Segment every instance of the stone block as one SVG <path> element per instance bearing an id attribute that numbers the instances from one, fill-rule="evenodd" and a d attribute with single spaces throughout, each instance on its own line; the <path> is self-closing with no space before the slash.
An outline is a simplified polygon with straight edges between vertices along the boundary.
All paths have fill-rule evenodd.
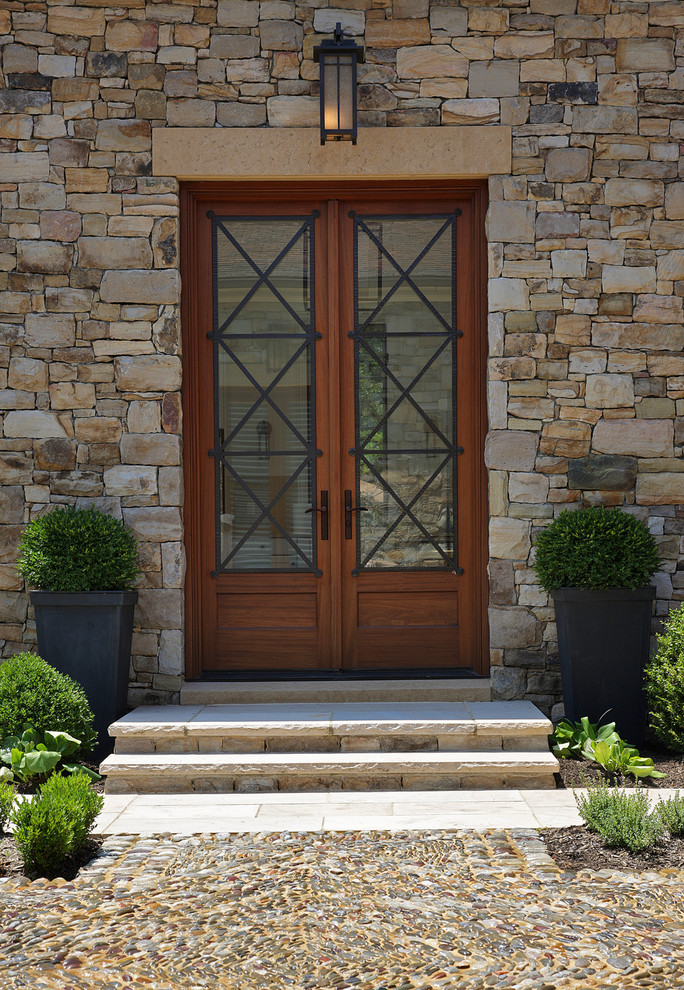
<path id="1" fill-rule="evenodd" d="M 174 589 L 140 589 L 139 594 L 139 599 L 136 611 L 136 626 L 142 629 L 156 630 L 181 628 L 183 624 L 183 608 L 182 591 Z"/>
<path id="2" fill-rule="evenodd" d="M 266 106 L 262 104 L 250 104 L 238 102 L 231 102 L 227 103 L 218 103 L 217 108 L 217 121 L 220 125 L 228 127 L 260 127 L 266 123 Z"/>
<path id="3" fill-rule="evenodd" d="M 509 477 L 508 492 L 511 502 L 532 503 L 542 503 L 546 502 L 549 486 L 548 476 L 531 472 L 512 472 Z"/>
<path id="4" fill-rule="evenodd" d="M 82 237 L 79 242 L 79 250 L 78 263 L 81 268 L 112 269 L 145 269 L 151 267 L 153 258 L 151 249 L 148 239 L 144 238 L 120 237 Z"/>
<path id="5" fill-rule="evenodd" d="M 425 46 L 430 44 L 430 25 L 428 19 L 410 19 L 391 19 L 387 20 L 375 19 L 366 21 L 365 39 L 366 45 L 371 48 L 397 48 L 400 52 L 407 46 Z"/>
<path id="6" fill-rule="evenodd" d="M 647 293 L 656 292 L 656 268 L 649 266 L 622 266 L 604 265 L 602 271 L 602 288 L 604 293 L 621 293 L 626 292 Z"/>
<path id="7" fill-rule="evenodd" d="M 551 259 L 553 275 L 554 278 L 584 278 L 586 275 L 587 263 L 587 256 L 586 251 L 578 250 L 559 250 L 551 252 Z"/>
<path id="8" fill-rule="evenodd" d="M 445 101 L 442 106 L 442 124 L 484 124 L 496 122 L 500 115 L 500 108 L 498 99 L 482 98 L 480 99 L 461 99 Z"/>
<path id="9" fill-rule="evenodd" d="M 166 629 L 161 631 L 158 659 L 160 673 L 172 675 L 181 675 L 184 670 L 184 653 L 183 634 L 180 629 Z"/>
<path id="10" fill-rule="evenodd" d="M 86 60 L 86 72 L 88 76 L 103 77 L 122 77 L 126 76 L 128 69 L 128 59 L 126 54 L 117 54 L 113 52 L 98 52 L 92 51 L 88 53 Z M 139 69 L 139 66 L 131 66 L 131 71 Z"/>
<path id="11" fill-rule="evenodd" d="M 3 485 L 0 489 L 0 524 L 15 524 L 24 522 L 24 492 L 23 487 L 17 486 Z"/>
<path id="12" fill-rule="evenodd" d="M 26 594 L 22 592 L 3 591 L 0 597 L 0 623 L 5 624 L 16 624 L 20 629 L 26 619 L 28 607 L 28 599 Z M 10 638 L 5 635 L 2 638 Z"/>
<path id="13" fill-rule="evenodd" d="M 169 126 L 186 127 L 213 127 L 215 122 L 215 105 L 213 101 L 198 99 L 169 99 L 167 110 L 167 121 Z"/>
<path id="14" fill-rule="evenodd" d="M 670 184 L 666 187 L 665 198 L 665 207 L 666 217 L 671 220 L 680 220 L 684 219 L 684 182 L 675 182 Z"/>
<path id="15" fill-rule="evenodd" d="M 257 25 L 259 21 L 259 0 L 219 0 L 218 7 L 218 25 L 231 28 L 242 27 L 252 27 Z"/>
<path id="16" fill-rule="evenodd" d="M 557 237 L 566 237 L 579 236 L 579 218 L 577 214 L 565 212 L 537 212 L 536 229 L 537 237 L 541 239 Z"/>
<path id="17" fill-rule="evenodd" d="M 176 270 L 150 271 L 131 270 L 127 271 L 105 271 L 100 288 L 101 297 L 104 302 L 133 304 L 137 303 L 148 304 L 178 303 L 180 295 L 180 276 Z"/>
<path id="18" fill-rule="evenodd" d="M 159 467 L 159 474 L 158 482 L 159 492 L 159 501 L 161 505 L 182 505 L 184 493 L 183 486 L 183 475 L 182 470 L 178 467 Z"/>
<path id="19" fill-rule="evenodd" d="M 115 359 L 115 381 L 119 391 L 140 391 L 144 392 L 175 391 L 179 389 L 181 384 L 181 362 L 179 358 L 171 355 L 139 355 L 134 357 L 120 357 Z"/>
<path id="20" fill-rule="evenodd" d="M 684 328 L 678 324 L 663 325 L 639 323 L 616 323 L 594 324 L 592 335 L 592 341 L 595 346 L 603 346 L 611 348 L 640 349 L 651 351 L 666 350 L 681 350 L 684 346 Z"/>
<path id="21" fill-rule="evenodd" d="M 164 466 L 171 466 L 180 464 L 180 439 L 177 435 L 163 434 L 126 434 L 120 439 L 121 459 L 124 464 L 136 464 Z"/>
<path id="22" fill-rule="evenodd" d="M 666 38 L 619 38 L 617 42 L 615 61 L 616 71 L 621 72 L 667 72 L 675 69 L 674 50 L 674 42 Z"/>
<path id="23" fill-rule="evenodd" d="M 602 419 L 594 427 L 592 441 L 592 449 L 601 453 L 620 454 L 636 457 L 673 457 L 673 448 L 674 427 L 672 420 L 649 420 L 639 419 L 607 420 Z"/>
<path id="24" fill-rule="evenodd" d="M 490 312 L 504 312 L 518 310 L 527 310 L 529 306 L 529 292 L 527 284 L 524 279 L 506 278 L 493 278 L 488 281 L 489 303 Z"/>
<path id="25" fill-rule="evenodd" d="M 506 430 L 489 431 L 486 442 L 485 451 L 485 461 L 489 470 L 516 471 L 531 471 L 534 466 L 537 449 L 538 438 L 536 433 L 526 431 Z"/>
<path id="26" fill-rule="evenodd" d="M 99 121 L 96 139 L 96 147 L 98 151 L 110 152 L 125 151 L 137 152 L 142 151 L 149 151 L 151 147 L 151 140 L 150 125 L 147 120 L 113 119 Z"/>
<path id="27" fill-rule="evenodd" d="M 115 52 L 147 51 L 156 52 L 158 44 L 159 26 L 155 21 L 133 20 L 110 20 L 107 27 L 105 37 L 105 46 L 108 51 Z"/>
<path id="28" fill-rule="evenodd" d="M 589 149 L 581 148 L 551 148 L 548 153 L 545 166 L 545 174 L 548 181 L 557 182 L 583 182 L 589 178 L 591 167 L 591 153 Z"/>
<path id="29" fill-rule="evenodd" d="M 44 152 L 21 152 L 17 153 L 0 153 L 0 183 L 19 182 L 43 182 L 49 178 L 49 156 Z"/>
<path id="30" fill-rule="evenodd" d="M 167 105 L 166 96 L 158 90 L 140 89 L 136 92 L 135 103 L 135 107 L 136 117 L 151 120 L 155 119 L 164 120 L 167 115 Z"/>
<path id="31" fill-rule="evenodd" d="M 44 211 L 40 217 L 41 238 L 50 241 L 59 241 L 68 243 L 77 240 L 81 232 L 81 216 L 73 211 Z"/>
<path id="32" fill-rule="evenodd" d="M 314 19 L 313 24 L 315 32 L 325 35 L 332 34 L 335 30 L 336 24 L 340 23 L 345 35 L 363 35 L 365 26 L 365 15 L 363 10 L 354 10 L 321 8 L 314 11 Z M 397 13 L 395 8 L 394 17 L 402 17 L 405 15 Z M 367 38 L 365 43 L 370 44 Z M 415 14 L 411 16 L 422 16 Z"/>
<path id="33" fill-rule="evenodd" d="M 612 134 L 638 134 L 638 119 L 636 109 L 631 107 L 591 106 L 574 106 L 573 111 L 573 131 L 577 133 Z"/>
<path id="34" fill-rule="evenodd" d="M 636 491 L 636 503 L 642 505 L 684 505 L 684 473 L 680 472 L 674 473 L 664 472 L 658 473 L 640 474 L 637 480 Z"/>
<path id="35" fill-rule="evenodd" d="M 469 86 L 468 93 L 471 98 L 484 97 L 497 97 L 518 96 L 519 88 L 519 63 L 512 60 L 497 60 L 492 62 L 480 61 L 471 63 L 469 73 Z"/>
<path id="36" fill-rule="evenodd" d="M 51 107 L 51 93 L 42 90 L 6 89 L 0 91 L 0 113 L 17 114 L 23 113 L 34 114 L 49 114 Z M 20 157 L 24 158 L 26 154 L 22 153 Z M 0 156 L 0 162 L 4 156 Z"/>
<path id="37" fill-rule="evenodd" d="M 535 221 L 535 203 L 520 201 L 494 201 L 490 203 L 487 218 L 487 233 L 488 241 L 534 243 Z"/>
<path id="38" fill-rule="evenodd" d="M 71 266 L 73 247 L 52 241 L 28 241 L 17 241 L 17 270 L 21 272 L 27 272 L 45 274 L 60 274 L 68 272 Z"/>
<path id="39" fill-rule="evenodd" d="M 42 471 L 71 471 L 75 469 L 76 463 L 76 446 L 71 440 L 55 438 L 56 439 L 39 439 L 34 443 L 33 448 L 36 469 Z"/>
<path id="40" fill-rule="evenodd" d="M 529 609 L 522 607 L 490 607 L 489 612 L 490 640 L 490 646 L 495 649 L 518 649 L 540 645 L 541 641 L 541 626 Z M 490 673 L 492 676 L 496 670 L 512 670 L 513 668 L 492 667 Z"/>
<path id="41" fill-rule="evenodd" d="M 641 179 L 609 178 L 605 185 L 605 203 L 609 206 L 661 206 L 664 201 L 664 186 L 662 181 Z"/>
<path id="42" fill-rule="evenodd" d="M 42 391 L 47 389 L 48 380 L 47 375 L 47 366 L 45 362 L 37 359 L 21 357 L 11 358 L 9 367 L 7 383 L 10 388 L 25 391 Z"/>
<path id="43" fill-rule="evenodd" d="M 492 517 L 489 523 L 489 537 L 490 557 L 498 559 L 527 560 L 531 548 L 530 531 L 530 524 L 527 520 L 502 517 Z"/>
<path id="44" fill-rule="evenodd" d="M 261 22 L 260 29 L 261 49 L 270 51 L 279 50 L 297 51 L 302 48 L 303 38 L 303 29 L 302 25 L 292 20 L 266 20 Z"/>
<path id="45" fill-rule="evenodd" d="M 50 403 L 51 408 L 59 410 L 70 409 L 84 409 L 93 408 L 95 404 L 95 388 L 93 384 L 87 383 L 76 383 L 67 381 L 54 383 L 49 386 Z"/>
<path id="46" fill-rule="evenodd" d="M 66 427 L 56 413 L 37 410 L 20 410 L 7 412 L 4 422 L 4 435 L 8 438 L 34 438 L 38 439 L 53 438 L 67 439 L 72 434 Z"/>
<path id="47" fill-rule="evenodd" d="M 30 314 L 26 319 L 25 339 L 28 346 L 40 348 L 69 347 L 74 344 L 75 336 L 75 320 L 73 315 L 49 313 Z"/>
<path id="48" fill-rule="evenodd" d="M 494 51 L 497 57 L 521 60 L 535 58 L 549 58 L 554 56 L 554 36 L 553 32 L 538 31 L 534 32 L 509 33 L 496 39 Z"/>
<path id="49" fill-rule="evenodd" d="M 179 508 L 174 507 L 147 506 L 123 509 L 123 518 L 125 523 L 132 531 L 138 540 L 148 542 L 178 541 L 182 539 L 183 532 Z"/>
<path id="50" fill-rule="evenodd" d="M 580 103 L 593 106 L 598 100 L 598 83 L 591 81 L 553 81 L 548 88 L 548 97 L 549 101 L 567 105 Z"/>
<path id="51" fill-rule="evenodd" d="M 668 221 L 654 221 L 651 226 L 650 233 L 651 244 L 654 249 L 679 249 L 684 243 L 684 221 L 666 220 Z"/>
<path id="52" fill-rule="evenodd" d="M 586 375 L 586 404 L 588 408 L 614 408 L 634 406 L 634 399 L 633 376 L 626 374 L 618 374 L 609 373 L 605 374 Z"/>
<path id="53" fill-rule="evenodd" d="M 633 320 L 648 323 L 671 324 L 678 322 L 684 322 L 684 301 L 681 296 L 666 296 L 654 294 L 643 294 L 638 296 L 634 304 L 633 313 Z"/>
<path id="54" fill-rule="evenodd" d="M 8 485 L 15 484 L 30 484 L 32 480 L 33 470 L 33 466 L 31 458 L 19 453 L 5 452 L 0 452 L 0 476 L 3 480 L 3 483 Z"/>
<path id="55" fill-rule="evenodd" d="M 444 6 L 437 6 L 432 3 L 430 11 L 430 25 L 433 35 L 442 35 L 461 38 L 466 36 L 468 29 L 468 11 L 460 7 Z M 414 0 L 404 0 L 404 6 L 415 8 L 421 6 Z M 412 13 L 403 13 L 398 16 L 423 16 L 422 14 Z M 395 0 L 394 5 L 395 14 L 397 7 L 397 0 Z M 426 2 L 425 7 L 429 6 Z"/>
<path id="56" fill-rule="evenodd" d="M 590 455 L 586 457 L 571 459 L 568 464 L 568 485 L 569 489 L 592 490 L 631 490 L 636 482 L 637 472 L 637 461 L 635 457 L 615 455 Z"/>
<path id="57" fill-rule="evenodd" d="M 121 438 L 122 428 L 120 420 L 113 417 L 98 416 L 90 418 L 80 418 L 75 421 L 75 434 L 77 441 L 94 444 L 117 444 Z"/>
<path id="58" fill-rule="evenodd" d="M 86 37 L 103 36 L 105 31 L 105 11 L 93 7 L 67 6 L 49 7 L 47 27 L 48 32 L 58 35 L 68 35 L 78 37 Z"/>
<path id="59" fill-rule="evenodd" d="M 415 79 L 464 77 L 468 75 L 469 64 L 467 60 L 457 54 L 450 45 L 429 45 L 425 46 L 400 48 L 397 52 L 397 74 L 400 79 Z"/>
<path id="60" fill-rule="evenodd" d="M 3 60 L 3 69 L 6 74 L 13 73 L 36 73 L 38 68 L 38 53 L 36 49 L 27 45 L 9 43 L 4 46 L 2 54 Z M 8 31 L 2 33 L 9 34 L 9 26 Z"/>
<path id="61" fill-rule="evenodd" d="M 267 100 L 268 124 L 273 127 L 318 127 L 320 122 L 320 105 L 318 97 L 300 96 L 276 96 Z"/>
<path id="62" fill-rule="evenodd" d="M 488 567 L 489 575 L 489 596 L 491 605 L 511 605 L 516 603 L 516 596 L 513 565 L 511 560 L 499 559 L 490 559 Z"/>
<path id="63" fill-rule="evenodd" d="M 235 82 L 236 84 L 257 83 L 269 83 L 270 79 L 269 64 L 267 59 L 261 58 L 254 58 L 250 59 L 242 59 L 228 60 L 226 63 L 226 76 L 228 83 Z"/>

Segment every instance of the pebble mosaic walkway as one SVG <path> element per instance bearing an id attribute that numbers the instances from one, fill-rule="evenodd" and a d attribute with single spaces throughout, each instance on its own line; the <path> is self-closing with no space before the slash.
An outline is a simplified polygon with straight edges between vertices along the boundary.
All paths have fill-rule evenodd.
<path id="1" fill-rule="evenodd" d="M 536 830 L 507 831 L 344 832 L 134 836 L 108 837 L 99 855 L 72 883 L 0 881 L 0 986 L 5 990 L 28 987 L 38 990 L 200 990 L 218 988 L 237 990 L 481 990 L 485 988 L 667 990 L 684 987 L 684 872 L 562 874 L 550 860 Z"/>

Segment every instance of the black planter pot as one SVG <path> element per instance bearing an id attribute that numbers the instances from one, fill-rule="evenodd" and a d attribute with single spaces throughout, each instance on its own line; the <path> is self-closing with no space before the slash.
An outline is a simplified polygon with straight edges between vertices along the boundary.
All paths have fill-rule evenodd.
<path id="1" fill-rule="evenodd" d="M 93 754 L 96 759 L 109 752 L 107 727 L 126 712 L 126 705 L 134 611 L 138 596 L 138 591 L 115 591 L 80 593 L 63 593 L 32 591 L 29 597 L 35 610 L 38 654 L 59 671 L 68 675 L 81 684 L 88 698 L 95 717 L 94 725 L 99 738 Z"/>
<path id="2" fill-rule="evenodd" d="M 558 589 L 552 593 L 556 615 L 562 682 L 566 717 L 575 721 L 586 715 L 594 723 L 607 712 L 604 721 L 615 721 L 617 730 L 626 741 L 640 746 L 643 741 L 645 706 L 643 690 L 643 670 L 648 659 L 652 605 L 656 591 L 653 586 L 634 590 L 626 589 L 589 590 L 569 588 Z"/>

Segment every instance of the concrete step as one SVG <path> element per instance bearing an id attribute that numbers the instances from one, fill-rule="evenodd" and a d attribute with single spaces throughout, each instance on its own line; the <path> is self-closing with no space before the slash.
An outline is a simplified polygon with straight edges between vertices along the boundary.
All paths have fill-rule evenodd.
<path id="1" fill-rule="evenodd" d="M 413 753 L 307 753 L 275 755 L 268 753 L 242 754 L 178 754 L 174 755 L 114 754 L 103 762 L 102 771 L 107 774 L 107 792 L 112 793 L 138 793 L 295 791 L 312 790 L 417 790 L 518 788 L 555 788 L 553 773 L 558 765 L 551 753 L 445 752 Z"/>
<path id="2" fill-rule="evenodd" d="M 142 793 L 192 791 L 343 789 L 457 788 L 464 787 L 552 787 L 557 762 L 548 752 L 549 721 L 530 702 L 383 702 L 216 705 L 141 707 L 109 727 L 116 744 L 114 754 L 103 762 L 107 792 Z"/>
<path id="3" fill-rule="evenodd" d="M 464 678 L 423 679 L 407 678 L 388 679 L 263 681 L 247 682 L 198 681 L 184 683 L 180 693 L 180 705 L 284 703 L 323 703 L 368 702 L 489 701 L 491 697 L 490 679 L 486 678 Z"/>

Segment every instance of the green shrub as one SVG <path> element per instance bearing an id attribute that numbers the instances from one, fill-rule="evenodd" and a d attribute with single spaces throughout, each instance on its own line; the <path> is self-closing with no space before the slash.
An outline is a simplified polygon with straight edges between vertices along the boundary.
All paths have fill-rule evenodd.
<path id="1" fill-rule="evenodd" d="M 15 791 L 11 784 L 6 781 L 0 781 L 0 833 L 4 832 L 12 807 L 15 795 Z"/>
<path id="2" fill-rule="evenodd" d="M 684 605 L 670 612 L 665 624 L 663 633 L 658 636 L 658 648 L 645 672 L 645 682 L 650 726 L 659 740 L 669 749 L 680 752 L 684 750 Z"/>
<path id="3" fill-rule="evenodd" d="M 93 790 L 88 776 L 80 771 L 68 777 L 55 773 L 40 788 L 41 799 L 52 802 L 65 809 L 70 822 L 73 835 L 73 844 L 72 853 L 76 853 L 81 849 L 93 827 L 96 818 L 103 806 L 103 797 Z"/>
<path id="4" fill-rule="evenodd" d="M 540 585 L 548 592 L 563 587 L 591 589 L 622 588 L 636 589 L 646 584 L 659 565 L 659 558 L 657 544 L 645 525 L 633 515 L 618 510 L 601 507 L 589 507 L 581 510 L 564 510 L 550 526 L 537 535 L 535 568 Z"/>
<path id="5" fill-rule="evenodd" d="M 54 876 L 63 868 L 67 860 L 80 852 L 92 828 L 96 817 L 103 805 L 103 798 L 92 789 L 89 779 L 84 774 L 77 773 L 67 778 L 55 774 L 41 786 L 38 793 L 32 801 L 22 801 L 11 814 L 10 819 L 15 827 L 15 836 L 27 873 Z"/>
<path id="6" fill-rule="evenodd" d="M 73 846 L 73 831 L 66 810 L 53 802 L 42 801 L 37 797 L 32 801 L 24 800 L 15 808 L 10 817 L 15 828 L 14 835 L 27 873 L 55 876 L 68 857 Z"/>
<path id="7" fill-rule="evenodd" d="M 81 740 L 81 747 L 71 755 L 73 759 L 90 752 L 96 737 L 93 727 L 94 717 L 83 688 L 69 677 L 57 671 L 38 656 L 28 653 L 20 653 L 6 660 L 0 667 L 0 739 L 9 736 L 21 736 L 26 725 L 30 725 L 39 732 L 60 730 Z"/>
<path id="8" fill-rule="evenodd" d="M 684 798 L 680 797 L 678 790 L 673 797 L 661 802 L 658 806 L 658 812 L 667 830 L 672 836 L 677 837 L 684 838 Z"/>
<path id="9" fill-rule="evenodd" d="M 579 813 L 589 829 L 601 835 L 606 846 L 611 847 L 627 848 L 632 852 L 638 852 L 653 847 L 663 836 L 666 829 L 658 812 L 649 813 L 647 795 L 638 788 L 630 793 L 609 787 L 604 783 L 589 786 L 587 795 L 576 796 Z"/>
<path id="10" fill-rule="evenodd" d="M 28 585 L 40 590 L 72 593 L 132 589 L 139 572 L 137 557 L 137 546 L 134 536 L 121 521 L 96 509 L 77 509 L 72 506 L 53 510 L 33 520 L 25 529 L 20 540 L 18 570 Z"/>

